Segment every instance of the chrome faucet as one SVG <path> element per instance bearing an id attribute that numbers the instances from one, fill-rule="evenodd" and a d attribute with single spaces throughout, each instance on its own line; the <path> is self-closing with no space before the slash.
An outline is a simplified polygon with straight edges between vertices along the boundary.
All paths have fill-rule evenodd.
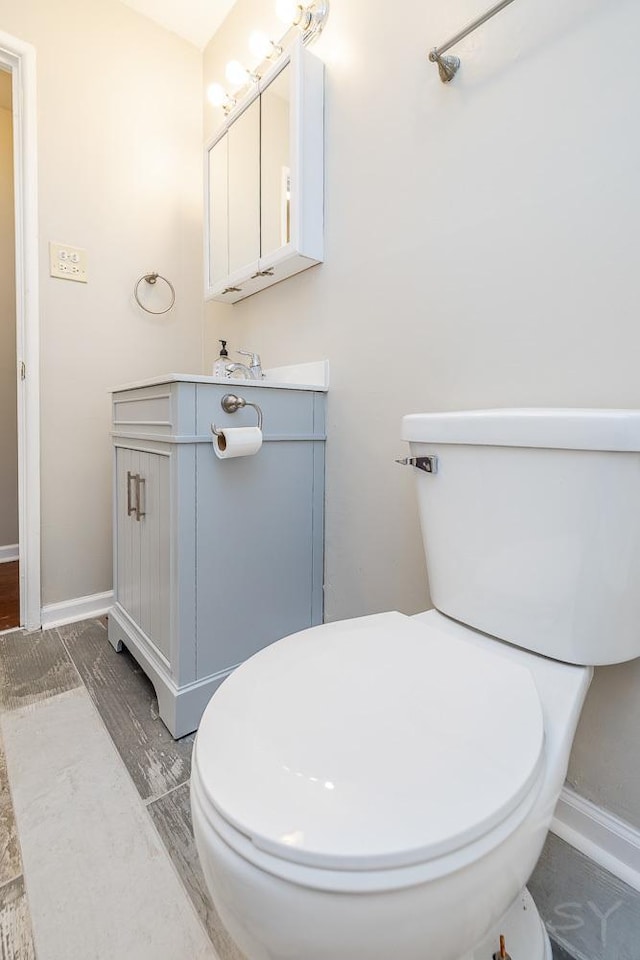
<path id="1" fill-rule="evenodd" d="M 225 370 L 230 376 L 236 372 L 241 372 L 246 380 L 259 380 L 263 378 L 260 355 L 254 352 L 242 350 L 238 350 L 237 353 L 251 358 L 248 365 L 240 362 L 227 364 Z"/>

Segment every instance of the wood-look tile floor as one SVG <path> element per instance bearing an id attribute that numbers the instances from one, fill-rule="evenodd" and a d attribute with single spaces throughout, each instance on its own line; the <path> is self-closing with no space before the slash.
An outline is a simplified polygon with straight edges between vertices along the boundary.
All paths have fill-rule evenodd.
<path id="1" fill-rule="evenodd" d="M 93 703 L 138 793 L 140 806 L 152 830 L 158 834 L 209 937 L 213 949 L 219 960 L 244 960 L 224 928 L 209 897 L 197 857 L 190 818 L 189 781 L 193 735 L 175 742 L 159 718 L 154 688 L 126 650 L 118 655 L 107 641 L 106 617 L 32 634 L 13 632 L 0 637 L 0 716 L 4 710 L 14 717 L 54 700 L 85 691 Z M 0 750 L 0 829 L 9 842 L 3 855 L 0 841 L 0 865 L 7 863 L 7 877 L 0 868 L 0 960 L 32 960 L 31 924 L 19 857 L 20 821 L 17 830 Z M 37 944 L 38 904 L 33 918 Z M 25 874 L 29 891 L 28 862 Z"/>
<path id="2" fill-rule="evenodd" d="M 0 563 L 0 632 L 20 626 L 19 576 L 19 561 Z"/>

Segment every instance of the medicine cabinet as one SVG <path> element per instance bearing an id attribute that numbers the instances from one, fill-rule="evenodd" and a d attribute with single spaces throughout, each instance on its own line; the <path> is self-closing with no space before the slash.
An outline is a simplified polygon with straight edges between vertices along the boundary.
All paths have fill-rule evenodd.
<path id="1" fill-rule="evenodd" d="M 298 41 L 286 51 L 234 110 L 205 150 L 206 223 L 205 238 L 206 299 L 234 303 L 316 264 L 323 260 L 323 208 L 324 152 L 323 105 L 324 65 Z"/>

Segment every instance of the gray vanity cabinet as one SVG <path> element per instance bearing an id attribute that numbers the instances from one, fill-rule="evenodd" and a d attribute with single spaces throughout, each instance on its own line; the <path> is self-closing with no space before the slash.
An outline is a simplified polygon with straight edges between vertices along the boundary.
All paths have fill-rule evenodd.
<path id="1" fill-rule="evenodd" d="M 325 394 L 314 390 L 278 388 L 234 381 L 222 386 L 206 378 L 171 377 L 113 392 L 114 494 L 114 604 L 109 617 L 109 639 L 116 649 L 126 646 L 148 674 L 156 689 L 161 717 L 176 738 L 194 730 L 211 695 L 233 668 L 269 642 L 322 621 Z M 211 444 L 210 422 L 229 427 L 255 424 L 255 411 L 249 407 L 230 416 L 221 410 L 221 397 L 230 390 L 261 406 L 264 417 L 264 445 L 255 456 L 218 460 Z"/>

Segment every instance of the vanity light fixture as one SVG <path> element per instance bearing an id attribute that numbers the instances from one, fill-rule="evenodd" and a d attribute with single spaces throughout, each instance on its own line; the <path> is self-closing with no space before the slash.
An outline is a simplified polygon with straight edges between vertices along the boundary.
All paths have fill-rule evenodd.
<path id="1" fill-rule="evenodd" d="M 303 34 L 303 39 L 306 43 L 313 39 L 322 31 L 329 14 L 329 0 L 316 0 L 309 4 L 302 4 L 293 0 L 276 0 L 276 15 L 288 28 L 297 27 Z"/>
<path id="2" fill-rule="evenodd" d="M 282 54 L 283 48 L 268 38 L 266 34 L 260 31 L 253 31 L 249 38 L 248 45 L 251 52 L 262 62 L 266 60 L 275 60 Z"/>
<path id="3" fill-rule="evenodd" d="M 237 87 L 243 87 L 251 83 L 256 83 L 259 79 L 259 75 L 250 71 L 246 68 L 237 60 L 232 60 L 227 65 L 225 69 L 225 76 L 228 82 Z"/>
<path id="4" fill-rule="evenodd" d="M 278 58 L 284 49 L 292 31 L 300 31 L 304 45 L 310 44 L 322 31 L 329 16 L 329 0 L 313 0 L 309 3 L 301 3 L 296 0 L 276 0 L 276 16 L 287 26 L 284 34 L 276 43 L 260 31 L 254 31 L 249 38 L 249 49 L 259 62 L 253 70 L 246 69 L 238 60 L 229 61 L 225 70 L 226 80 L 239 92 L 250 85 L 259 81 L 261 76 L 261 67 Z M 213 106 L 221 107 L 227 115 L 238 102 L 219 83 L 214 83 L 207 89 L 207 97 Z"/>
<path id="5" fill-rule="evenodd" d="M 230 112 L 236 104 L 236 100 L 228 94 L 222 85 L 218 83 L 212 83 L 207 90 L 207 97 L 210 103 L 215 107 L 222 107 L 226 115 Z"/>
<path id="6" fill-rule="evenodd" d="M 303 13 L 303 6 L 296 0 L 276 0 L 276 14 L 279 20 L 287 26 L 296 25 L 300 22 L 301 17 Z"/>

